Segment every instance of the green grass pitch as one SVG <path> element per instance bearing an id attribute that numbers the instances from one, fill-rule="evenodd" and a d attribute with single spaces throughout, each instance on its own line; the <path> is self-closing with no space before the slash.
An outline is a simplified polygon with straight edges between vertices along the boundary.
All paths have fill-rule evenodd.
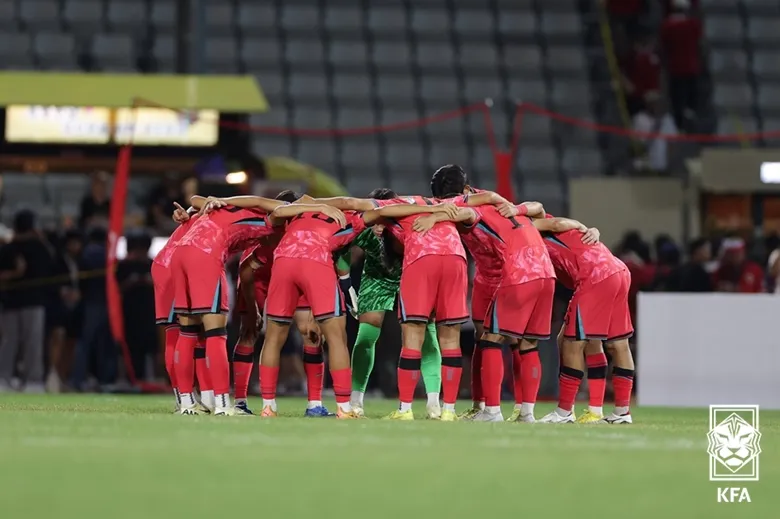
<path id="1" fill-rule="evenodd" d="M 40 518 L 163 519 L 212 517 L 405 519 L 541 517 L 692 519 L 777 517 L 780 498 L 780 412 L 761 412 L 760 482 L 724 484 L 709 482 L 707 446 L 708 410 L 634 408 L 634 426 L 598 426 L 416 422 L 392 422 L 375 420 L 393 409 L 394 401 L 366 401 L 370 420 L 302 419 L 303 399 L 282 399 L 278 419 L 171 416 L 171 398 L 158 396 L 4 395 L 0 397 L 0 517 L 11 519 Z M 717 503 L 717 486 L 748 487 L 752 503 Z M 553 406 L 539 405 L 536 413 L 539 418 Z M 424 413 L 424 402 L 415 403 L 416 412 Z"/>

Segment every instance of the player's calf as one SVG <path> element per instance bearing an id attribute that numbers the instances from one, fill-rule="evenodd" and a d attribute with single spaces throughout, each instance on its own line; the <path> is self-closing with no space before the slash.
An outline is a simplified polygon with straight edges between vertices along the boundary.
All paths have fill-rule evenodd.
<path id="1" fill-rule="evenodd" d="M 605 417 L 605 422 L 613 424 L 630 424 L 632 421 L 630 410 L 630 401 L 633 387 L 634 371 L 634 366 L 633 357 L 630 348 L 628 338 L 608 342 L 607 347 L 613 358 L 612 380 L 615 398 L 615 407 L 613 413 Z"/>

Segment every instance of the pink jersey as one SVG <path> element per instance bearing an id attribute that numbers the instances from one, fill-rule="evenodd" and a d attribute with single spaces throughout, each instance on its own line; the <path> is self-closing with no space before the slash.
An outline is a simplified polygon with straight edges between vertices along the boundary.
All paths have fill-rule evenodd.
<path id="1" fill-rule="evenodd" d="M 436 224 L 426 233 L 415 232 L 412 227 L 416 219 L 423 215 L 415 215 L 393 220 L 393 224 L 386 227 L 403 245 L 404 251 L 403 269 L 418 259 L 428 255 L 457 255 L 466 260 L 465 250 L 455 224 L 451 222 L 441 222 Z M 372 200 L 377 207 L 400 204 L 432 205 L 436 203 L 431 199 L 419 196 L 414 196 L 383 200 Z"/>
<path id="2" fill-rule="evenodd" d="M 347 226 L 342 229 L 335 220 L 322 213 L 302 213 L 290 221 L 282 238 L 274 253 L 274 260 L 283 257 L 309 259 L 332 266 L 333 262 L 332 253 L 337 250 L 350 244 L 366 227 L 362 215 L 353 211 L 345 211 L 344 213 L 347 218 Z"/>
<path id="3" fill-rule="evenodd" d="M 607 247 L 601 243 L 590 245 L 582 243 L 582 233 L 576 230 L 572 230 L 561 233 L 544 233 L 544 240 L 558 278 L 564 286 L 570 289 L 574 289 L 584 284 L 593 284 L 603 280 L 616 273 L 627 270 L 626 265 L 611 253 Z"/>
<path id="4" fill-rule="evenodd" d="M 154 262 L 166 268 L 169 267 L 172 255 L 181 240 L 185 235 L 192 225 L 196 217 L 191 217 L 190 219 L 180 224 L 174 231 L 168 239 L 166 243 L 154 258 Z"/>
<path id="5" fill-rule="evenodd" d="M 494 206 L 485 205 L 475 208 L 478 218 L 472 227 L 478 227 L 481 232 L 492 238 L 490 245 L 496 255 L 504 258 L 502 274 L 501 286 L 509 286 L 526 283 L 538 279 L 555 278 L 555 272 L 543 239 L 529 218 L 525 216 L 506 218 L 500 215 Z"/>
<path id="6" fill-rule="evenodd" d="M 267 220 L 267 212 L 260 210 L 227 206 L 203 216 L 199 217 L 180 241 L 181 246 L 187 245 L 197 248 L 218 259 L 224 263 L 230 255 L 240 252 L 257 244 L 259 240 L 274 233 L 274 229 Z"/>
<path id="7" fill-rule="evenodd" d="M 462 239 L 474 260 L 475 266 L 475 281 L 490 286 L 499 286 L 502 276 L 504 260 L 502 254 L 498 254 L 494 244 L 495 237 L 490 232 L 486 225 L 480 222 L 476 225 L 470 226 L 458 226 Z M 468 195 L 444 201 L 453 203 L 461 207 L 468 207 Z"/>
<path id="8" fill-rule="evenodd" d="M 278 226 L 275 233 L 269 236 L 253 247 L 245 250 L 242 254 L 238 265 L 242 265 L 251 258 L 261 267 L 254 269 L 254 280 L 256 284 L 269 285 L 273 263 L 274 252 L 281 238 L 284 234 L 284 229 Z"/>

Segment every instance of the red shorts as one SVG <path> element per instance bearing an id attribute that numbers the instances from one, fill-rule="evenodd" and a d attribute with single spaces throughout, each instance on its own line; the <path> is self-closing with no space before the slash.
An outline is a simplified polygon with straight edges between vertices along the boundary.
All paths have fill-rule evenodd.
<path id="1" fill-rule="evenodd" d="M 547 339 L 550 335 L 553 304 L 555 289 L 555 279 L 547 278 L 514 285 L 498 287 L 485 318 L 485 330 L 490 333 L 516 338 L 537 339 Z"/>
<path id="2" fill-rule="evenodd" d="M 189 246 L 179 246 L 171 258 L 171 271 L 174 287 L 174 308 L 176 313 L 183 314 L 210 314 L 225 313 L 229 312 L 227 288 L 228 288 L 224 266 L 221 261 L 195 247 Z"/>
<path id="3" fill-rule="evenodd" d="M 484 283 L 475 279 L 472 290 L 471 307 L 471 311 L 472 321 L 477 322 L 483 322 L 488 309 L 498 285 Z"/>
<path id="4" fill-rule="evenodd" d="M 155 319 L 157 324 L 167 324 L 175 322 L 174 303 L 174 286 L 171 274 L 171 270 L 158 263 L 153 263 L 151 269 L 151 274 L 154 288 L 155 306 Z"/>
<path id="5" fill-rule="evenodd" d="M 313 260 L 296 258 L 278 258 L 274 263 L 266 303 L 266 313 L 268 318 L 276 321 L 291 322 L 296 310 L 301 303 L 310 308 L 315 319 L 322 320 L 345 315 L 345 307 L 344 298 L 339 286 L 335 268 Z"/>
<path id="6" fill-rule="evenodd" d="M 569 303 L 564 323 L 564 337 L 568 339 L 581 340 L 616 340 L 630 337 L 634 333 L 628 303 L 628 296 L 630 284 L 630 275 L 628 271 L 622 271 L 612 275 L 597 283 L 580 287 L 575 291 Z"/>
<path id="7" fill-rule="evenodd" d="M 434 316 L 437 324 L 458 324 L 468 321 L 467 297 L 468 283 L 466 262 L 462 257 L 454 255 L 428 255 L 422 257 L 403 269 L 400 282 L 399 301 L 399 318 L 401 322 L 427 322 Z"/>
<path id="8" fill-rule="evenodd" d="M 254 282 L 254 292 L 258 307 L 262 313 L 265 307 L 269 286 L 264 283 L 260 283 Z M 241 293 L 240 281 L 237 288 L 236 309 L 239 313 L 246 313 L 246 303 Z M 299 299 L 297 309 L 302 310 L 308 309 L 310 308 L 305 296 L 301 295 Z"/>

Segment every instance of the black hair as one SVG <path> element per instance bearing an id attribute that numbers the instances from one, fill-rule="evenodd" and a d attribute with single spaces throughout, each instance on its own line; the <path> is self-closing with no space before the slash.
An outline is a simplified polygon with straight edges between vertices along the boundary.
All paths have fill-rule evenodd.
<path id="1" fill-rule="evenodd" d="M 291 203 L 301 198 L 302 195 L 295 192 L 291 190 L 282 190 L 275 198 L 278 200 L 287 202 Z"/>
<path id="2" fill-rule="evenodd" d="M 390 230 L 385 228 L 380 239 L 381 251 L 381 255 L 382 263 L 389 272 L 396 266 L 402 264 L 402 255 L 397 252 L 395 248 L 395 239 Z"/>
<path id="3" fill-rule="evenodd" d="M 699 249 L 706 245 L 711 245 L 708 239 L 701 237 L 695 239 L 690 242 L 688 249 L 689 255 L 693 256 Z"/>
<path id="4" fill-rule="evenodd" d="M 34 230 L 36 223 L 36 215 L 32 210 L 26 209 L 22 209 L 14 215 L 13 225 L 14 233 L 19 234 L 26 233 Z"/>
<path id="5" fill-rule="evenodd" d="M 141 251 L 146 253 L 150 248 L 152 243 L 152 239 L 147 233 L 143 232 L 137 232 L 139 233 L 134 233 L 127 236 L 126 245 L 127 243 L 127 251 Z"/>
<path id="6" fill-rule="evenodd" d="M 368 195 L 368 197 L 373 199 L 382 200 L 397 198 L 397 194 L 389 188 L 378 188 L 371 191 Z"/>
<path id="7" fill-rule="evenodd" d="M 461 195 L 467 185 L 467 176 L 464 170 L 460 165 L 448 164 L 437 169 L 432 177 L 431 184 L 431 191 L 433 196 L 437 198 L 450 198 L 456 196 Z"/>
<path id="8" fill-rule="evenodd" d="M 79 242 L 83 241 L 83 235 L 80 230 L 76 229 L 70 229 L 65 232 L 62 240 L 63 244 L 67 243 L 71 241 L 79 241 Z"/>

